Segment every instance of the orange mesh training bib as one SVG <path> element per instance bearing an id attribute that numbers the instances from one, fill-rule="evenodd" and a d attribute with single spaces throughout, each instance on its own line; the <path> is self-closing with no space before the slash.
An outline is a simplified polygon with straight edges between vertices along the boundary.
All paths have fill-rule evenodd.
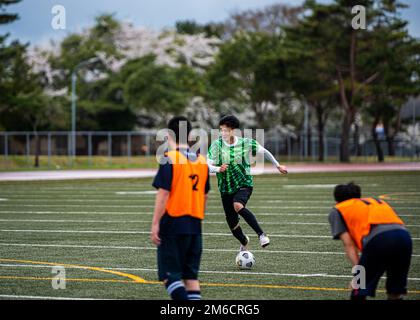
<path id="1" fill-rule="evenodd" d="M 347 226 L 349 233 L 359 249 L 362 250 L 362 239 L 370 233 L 371 225 L 384 224 L 404 224 L 402 220 L 397 215 L 393 209 L 385 201 L 373 198 L 365 198 L 359 199 L 354 198 L 338 203 L 335 207 L 341 214 Z"/>
<path id="2" fill-rule="evenodd" d="M 205 187 L 208 176 L 208 168 L 206 160 L 203 156 L 199 155 L 197 161 L 194 162 L 189 160 L 179 151 L 169 151 L 167 154 L 171 161 L 173 170 L 173 176 L 170 195 L 166 207 L 166 211 L 170 216 L 175 217 L 185 216 L 188 215 L 200 219 L 204 219 L 205 191 Z"/>

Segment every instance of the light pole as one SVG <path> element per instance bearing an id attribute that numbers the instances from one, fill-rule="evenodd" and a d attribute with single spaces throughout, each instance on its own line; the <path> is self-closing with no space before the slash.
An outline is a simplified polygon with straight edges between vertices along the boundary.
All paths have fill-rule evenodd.
<path id="1" fill-rule="evenodd" d="M 84 61 L 80 63 L 73 69 L 71 77 L 71 84 L 72 88 L 71 99 L 71 113 L 72 113 L 71 117 L 72 145 L 71 143 L 72 149 L 72 156 L 74 160 L 76 156 L 76 99 L 77 101 L 76 92 L 77 72 L 83 67 L 96 62 L 100 60 L 99 58 L 95 57 L 88 60 Z"/>

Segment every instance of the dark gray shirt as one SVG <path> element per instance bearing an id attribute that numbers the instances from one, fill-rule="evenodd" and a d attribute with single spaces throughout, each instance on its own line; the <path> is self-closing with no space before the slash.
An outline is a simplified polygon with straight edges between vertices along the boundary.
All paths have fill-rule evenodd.
<path id="1" fill-rule="evenodd" d="M 331 228 L 331 232 L 334 240 L 340 239 L 340 235 L 348 230 L 346 224 L 339 211 L 335 208 L 333 208 L 330 213 L 328 218 Z M 377 225 L 371 225 L 371 229 L 369 234 L 362 239 L 362 244 L 364 248 L 368 242 L 374 237 L 379 234 L 387 231 L 399 229 L 406 230 L 405 226 L 398 224 L 381 224 Z"/>

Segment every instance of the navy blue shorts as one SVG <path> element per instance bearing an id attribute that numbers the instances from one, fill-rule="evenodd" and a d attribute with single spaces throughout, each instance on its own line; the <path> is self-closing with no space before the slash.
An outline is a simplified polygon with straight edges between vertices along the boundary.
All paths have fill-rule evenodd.
<path id="1" fill-rule="evenodd" d="M 378 283 L 383 274 L 386 272 L 386 293 L 398 295 L 407 293 L 407 279 L 411 260 L 412 250 L 412 240 L 408 231 L 398 229 L 384 232 L 377 235 L 368 242 L 362 253 L 359 264 L 365 268 L 366 276 L 366 289 L 358 289 L 352 291 L 352 296 L 369 296 L 374 297 Z"/>
<path id="2" fill-rule="evenodd" d="M 174 281 L 183 279 L 192 280 L 198 279 L 198 274 L 202 251 L 202 238 L 201 234 L 184 234 L 172 235 L 160 234 L 161 243 L 157 248 L 158 277 L 160 281 L 169 280 Z"/>

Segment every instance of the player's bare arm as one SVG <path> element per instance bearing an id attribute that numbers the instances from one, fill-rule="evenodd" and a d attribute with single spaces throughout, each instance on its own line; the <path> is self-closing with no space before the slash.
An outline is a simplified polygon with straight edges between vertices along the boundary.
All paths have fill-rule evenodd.
<path id="1" fill-rule="evenodd" d="M 357 247 L 353 240 L 348 232 L 343 232 L 340 236 L 340 238 L 343 243 L 344 249 L 346 254 L 348 258 L 352 264 L 352 266 L 357 265 L 359 262 L 359 252 Z"/>
<path id="2" fill-rule="evenodd" d="M 159 231 L 160 221 L 165 212 L 165 208 L 169 197 L 169 191 L 159 188 L 155 200 L 155 207 L 151 230 L 151 240 L 156 246 L 160 245 Z"/>
<path id="3" fill-rule="evenodd" d="M 228 168 L 229 165 L 227 164 L 222 164 L 220 167 L 220 171 L 221 173 L 225 172 Z"/>
<path id="4" fill-rule="evenodd" d="M 281 175 L 282 174 L 287 174 L 288 172 L 287 167 L 283 165 L 278 165 L 277 168 Z"/>
<path id="5" fill-rule="evenodd" d="M 204 203 L 204 209 L 206 212 L 207 208 L 208 198 L 208 194 L 209 193 L 205 194 Z"/>

